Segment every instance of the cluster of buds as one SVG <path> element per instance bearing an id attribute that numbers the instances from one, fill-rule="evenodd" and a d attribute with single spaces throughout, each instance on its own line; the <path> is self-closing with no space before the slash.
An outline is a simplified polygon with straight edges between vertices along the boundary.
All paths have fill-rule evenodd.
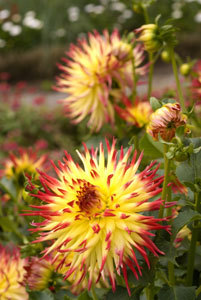
<path id="1" fill-rule="evenodd" d="M 140 35 L 138 39 L 144 43 L 144 48 L 145 46 L 146 51 L 151 52 L 155 52 L 159 50 L 159 49 L 162 45 L 162 41 L 160 40 L 159 33 L 159 28 L 157 24 L 147 24 L 140 27 L 140 28 L 135 31 L 138 33 L 140 33 Z"/>
<path id="2" fill-rule="evenodd" d="M 175 33 L 175 28 L 171 25 L 167 25 L 159 26 L 157 23 L 157 17 L 156 19 L 156 23 L 150 24 L 145 24 L 135 31 L 138 35 L 139 32 L 139 36 L 138 40 L 144 43 L 144 47 L 147 52 L 153 53 L 158 51 L 163 47 L 170 48 L 174 47 L 177 42 L 176 40 Z"/>

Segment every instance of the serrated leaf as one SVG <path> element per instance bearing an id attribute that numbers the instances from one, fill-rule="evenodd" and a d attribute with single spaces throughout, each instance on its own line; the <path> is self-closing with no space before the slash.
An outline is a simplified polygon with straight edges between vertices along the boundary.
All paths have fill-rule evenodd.
<path id="1" fill-rule="evenodd" d="M 179 213 L 177 217 L 173 220 L 172 226 L 172 230 L 173 238 L 175 237 L 179 230 L 183 228 L 186 225 L 196 220 L 201 220 L 201 214 L 189 208 L 184 211 Z"/>
<path id="2" fill-rule="evenodd" d="M 195 287 L 173 286 L 175 287 L 164 286 L 159 292 L 158 295 L 158 300 L 182 300 L 195 300 L 196 298 Z"/>
<path id="3" fill-rule="evenodd" d="M 162 158 L 163 156 L 163 147 L 162 143 L 154 141 L 151 136 L 150 136 L 147 134 L 145 134 L 141 139 L 139 144 L 141 152 L 143 149 L 145 157 L 146 156 L 150 156 L 155 159 L 158 158 Z"/>

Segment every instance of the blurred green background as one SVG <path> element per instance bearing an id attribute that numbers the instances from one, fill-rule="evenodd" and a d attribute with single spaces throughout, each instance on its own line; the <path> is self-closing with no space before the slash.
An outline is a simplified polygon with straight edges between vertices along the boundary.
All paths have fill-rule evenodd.
<path id="1" fill-rule="evenodd" d="M 57 72 L 56 62 L 58 62 L 68 48 L 69 44 L 86 35 L 87 32 L 95 29 L 100 32 L 106 28 L 111 32 L 114 28 L 118 28 L 121 33 L 135 29 L 144 23 L 143 16 L 133 11 L 131 0 L 72 0 L 0 0 L 0 72 L 10 72 L 12 80 L 26 79 L 31 80 L 42 79 L 47 78 L 51 79 Z M 179 28 L 178 37 L 180 44 L 177 48 L 179 53 L 183 56 L 191 55 L 192 57 L 200 56 L 201 48 L 201 0 L 158 0 L 149 8 L 150 20 L 152 23 L 157 15 L 161 13 L 161 22 L 166 20 L 172 18 L 175 26 Z"/>

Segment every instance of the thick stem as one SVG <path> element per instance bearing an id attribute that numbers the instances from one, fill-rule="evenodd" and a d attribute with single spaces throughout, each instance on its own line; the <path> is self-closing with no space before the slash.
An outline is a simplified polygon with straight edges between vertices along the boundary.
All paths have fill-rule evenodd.
<path id="1" fill-rule="evenodd" d="M 186 283 L 187 286 L 192 286 L 193 278 L 194 266 L 195 256 L 196 246 L 198 235 L 198 233 L 200 229 L 195 227 L 199 224 L 199 220 L 195 220 L 197 221 L 194 221 L 194 227 L 192 231 L 192 235 L 191 239 L 190 248 L 188 254 L 187 272 Z M 195 206 L 195 210 L 199 212 L 200 210 L 201 201 L 200 200 L 201 193 L 194 192 Z"/>
<path id="2" fill-rule="evenodd" d="M 148 97 L 148 102 L 149 100 L 149 99 L 151 96 L 152 89 L 153 75 L 154 66 L 153 55 L 152 53 L 149 53 L 149 61 L 150 65 L 149 70 L 148 87 L 148 93 L 147 91 Z"/>
<path id="3" fill-rule="evenodd" d="M 146 296 L 147 300 L 154 300 L 154 290 L 152 285 L 149 285 L 146 289 Z"/>
<path id="4" fill-rule="evenodd" d="M 163 203 L 160 207 L 159 214 L 159 218 L 163 218 L 164 211 L 164 207 L 166 202 L 167 196 L 167 188 L 169 175 L 170 165 L 170 161 L 167 157 L 166 154 L 168 151 L 168 145 L 164 144 L 164 179 L 163 184 L 162 195 L 161 197 L 164 202 Z"/>
<path id="5" fill-rule="evenodd" d="M 171 47 L 170 51 L 172 66 L 174 74 L 177 87 L 177 89 L 178 93 L 181 106 L 181 107 L 184 113 L 185 111 L 186 113 L 185 103 L 182 91 L 180 82 L 178 74 L 177 64 L 176 63 L 174 49 L 172 48 Z"/>

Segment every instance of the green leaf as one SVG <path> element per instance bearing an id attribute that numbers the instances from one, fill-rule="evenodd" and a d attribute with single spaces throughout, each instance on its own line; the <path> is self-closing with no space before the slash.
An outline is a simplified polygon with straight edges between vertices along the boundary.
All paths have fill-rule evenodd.
<path id="1" fill-rule="evenodd" d="M 184 183 L 187 182 L 189 182 L 195 184 L 198 179 L 201 178 L 201 151 L 198 151 L 200 146 L 201 146 L 201 138 L 195 138 L 193 139 L 188 139 L 189 144 L 192 143 L 195 151 L 194 150 L 195 153 L 190 154 L 190 156 L 189 160 L 183 161 L 185 162 L 180 163 L 176 170 L 176 174 L 179 180 Z"/>
<path id="2" fill-rule="evenodd" d="M 196 220 L 201 220 L 201 214 L 189 208 L 184 211 L 179 213 L 177 217 L 173 220 L 172 227 L 172 229 L 173 239 L 179 231 L 181 229 L 186 225 Z"/>
<path id="3" fill-rule="evenodd" d="M 166 254 L 162 255 L 162 257 L 161 255 L 159 259 L 161 263 L 165 263 L 172 262 L 174 264 L 176 264 L 175 258 L 176 256 L 176 250 L 172 243 L 163 239 L 160 239 L 162 240 L 156 242 L 157 247 Z"/>
<path id="4" fill-rule="evenodd" d="M 158 300 L 182 300 L 195 300 L 196 298 L 195 287 L 191 287 L 177 286 L 171 287 L 165 286 L 159 291 L 158 296 Z"/>
<path id="5" fill-rule="evenodd" d="M 89 295 L 87 291 L 85 291 L 76 299 L 79 300 L 92 300 L 92 299 Z"/>
<path id="6" fill-rule="evenodd" d="M 162 105 L 158 99 L 154 97 L 151 97 L 150 100 L 150 104 L 153 110 L 154 111 L 155 111 L 161 107 Z"/>
<path id="7" fill-rule="evenodd" d="M 14 181 L 9 180 L 5 177 L 3 177 L 0 181 L 0 187 L 5 193 L 9 194 L 11 198 L 15 201 L 15 200 L 17 197 L 17 191 L 15 186 L 13 182 Z"/>
<path id="8" fill-rule="evenodd" d="M 154 141 L 151 136 L 150 136 L 147 134 L 145 134 L 141 139 L 139 144 L 141 152 L 143 149 L 145 155 L 150 157 L 150 156 L 154 159 L 158 158 L 162 158 L 163 156 L 163 147 L 162 143 Z"/>
<path id="9" fill-rule="evenodd" d="M 127 289 L 123 287 L 119 286 L 118 285 L 114 294 L 113 291 L 108 291 L 110 292 L 106 295 L 105 300 L 130 300 L 130 297 L 129 297 Z"/>
<path id="10" fill-rule="evenodd" d="M 30 292 L 30 300 L 54 300 L 53 294 L 48 290 L 44 290 L 46 291 L 34 292 Z"/>

